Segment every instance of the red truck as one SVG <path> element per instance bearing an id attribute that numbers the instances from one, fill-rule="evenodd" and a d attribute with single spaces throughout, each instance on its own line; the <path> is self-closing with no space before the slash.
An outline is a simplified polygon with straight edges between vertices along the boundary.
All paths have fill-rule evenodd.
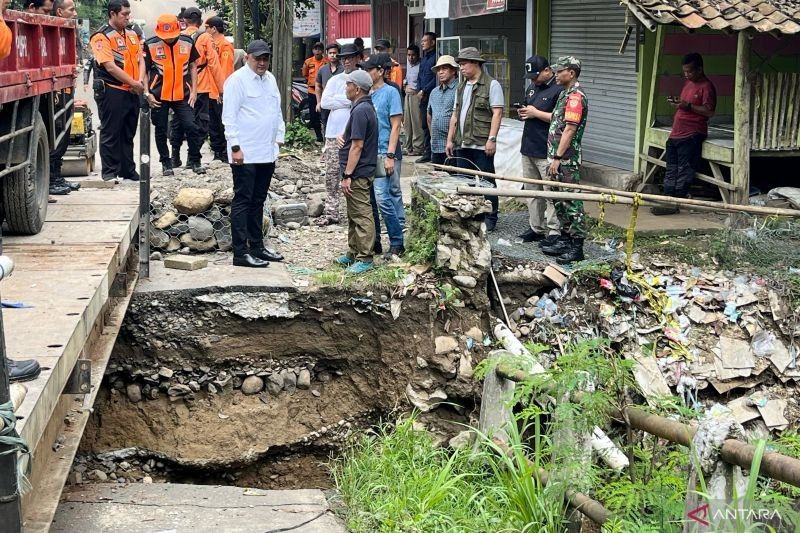
<path id="1" fill-rule="evenodd" d="M 49 152 L 64 135 L 69 135 L 70 121 L 60 120 L 64 127 L 55 132 L 57 120 L 68 112 L 74 101 L 69 93 L 74 94 L 76 58 L 76 24 L 74 20 L 8 10 L 2 15 L 13 35 L 11 54 L 0 62 L 0 214 L 5 220 L 10 232 L 31 235 L 40 232 L 46 218 L 49 183 Z"/>

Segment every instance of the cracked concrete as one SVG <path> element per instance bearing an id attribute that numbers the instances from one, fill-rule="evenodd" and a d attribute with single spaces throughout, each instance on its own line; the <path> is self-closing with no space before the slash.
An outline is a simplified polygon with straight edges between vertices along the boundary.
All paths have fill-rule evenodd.
<path id="1" fill-rule="evenodd" d="M 230 292 L 228 293 L 214 293 L 198 296 L 198 300 L 207 303 L 215 303 L 230 313 L 246 319 L 293 318 L 299 314 L 289 308 L 290 295 L 286 292 L 276 293 L 254 293 Z"/>

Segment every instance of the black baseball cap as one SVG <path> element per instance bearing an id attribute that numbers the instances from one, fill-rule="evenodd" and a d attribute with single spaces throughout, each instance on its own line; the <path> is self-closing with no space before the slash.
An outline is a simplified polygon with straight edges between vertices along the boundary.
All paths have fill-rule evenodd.
<path id="1" fill-rule="evenodd" d="M 369 56 L 367 60 L 363 61 L 358 64 L 359 67 L 365 70 L 368 70 L 372 68 L 377 68 L 386 69 L 386 64 L 392 62 L 387 53 L 377 53 Z"/>
<path id="2" fill-rule="evenodd" d="M 390 41 L 386 39 L 377 39 L 373 45 L 373 49 L 377 51 L 389 49 L 391 45 Z"/>
<path id="3" fill-rule="evenodd" d="M 328 51 L 332 49 L 334 49 L 338 52 L 342 49 L 338 43 L 331 43 L 326 46 L 326 51 Z"/>
<path id="4" fill-rule="evenodd" d="M 183 17 L 186 19 L 190 18 L 197 19 L 202 18 L 202 13 L 198 8 L 194 7 L 188 7 L 183 12 Z"/>
<path id="5" fill-rule="evenodd" d="M 550 66 L 549 61 L 544 57 L 539 55 L 535 55 L 528 58 L 525 64 L 525 72 L 526 70 L 525 78 L 530 79 L 534 79 L 538 76 L 541 71 Z"/>
<path id="6" fill-rule="evenodd" d="M 316 49 L 323 50 L 324 48 L 324 46 L 322 42 L 317 42 L 312 46 L 312 50 Z"/>
<path id="7" fill-rule="evenodd" d="M 212 16 L 207 19 L 205 25 L 216 28 L 219 32 L 223 32 L 225 24 L 222 18 L 217 16 Z"/>
<path id="8" fill-rule="evenodd" d="M 271 55 L 271 48 L 265 41 L 261 40 L 255 40 L 250 42 L 246 50 L 246 53 L 253 56 L 258 57 L 265 55 Z"/>

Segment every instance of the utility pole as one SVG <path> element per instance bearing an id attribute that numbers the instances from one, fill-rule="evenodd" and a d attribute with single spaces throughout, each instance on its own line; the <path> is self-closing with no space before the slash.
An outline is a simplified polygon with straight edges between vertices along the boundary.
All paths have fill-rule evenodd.
<path id="1" fill-rule="evenodd" d="M 244 42 L 244 32 L 245 28 L 244 21 L 244 0 L 233 0 L 234 22 L 234 46 L 239 49 L 243 49 L 247 46 Z"/>
<path id="2" fill-rule="evenodd" d="M 280 92 L 283 116 L 286 121 L 290 121 L 292 72 L 293 27 L 294 11 L 294 0 L 275 0 L 273 7 L 273 22 L 272 71 L 275 77 Z"/>

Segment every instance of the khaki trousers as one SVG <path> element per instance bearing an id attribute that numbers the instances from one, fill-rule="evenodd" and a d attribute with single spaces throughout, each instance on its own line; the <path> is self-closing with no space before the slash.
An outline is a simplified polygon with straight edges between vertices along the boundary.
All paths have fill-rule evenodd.
<path id="1" fill-rule="evenodd" d="M 345 195 L 348 221 L 348 256 L 359 261 L 370 262 L 373 256 L 373 248 L 375 241 L 375 227 L 372 206 L 370 199 L 370 189 L 373 178 L 355 178 L 351 180 L 352 195 Z"/>
<path id="2" fill-rule="evenodd" d="M 420 104 L 421 100 L 419 94 L 405 94 L 404 119 L 405 142 L 403 148 L 404 152 L 409 152 L 422 153 L 424 150 L 424 134 L 422 121 L 427 119 L 421 114 Z"/>
<path id="3" fill-rule="evenodd" d="M 560 235 L 561 226 L 553 202 L 540 198 L 531 198 L 527 200 L 529 215 L 529 224 L 531 229 L 540 234 Z M 551 178 L 548 172 L 549 163 L 547 159 L 530 157 L 522 155 L 523 178 L 529 179 L 550 180 Z M 524 190 L 550 190 L 547 187 L 525 183 Z"/>

